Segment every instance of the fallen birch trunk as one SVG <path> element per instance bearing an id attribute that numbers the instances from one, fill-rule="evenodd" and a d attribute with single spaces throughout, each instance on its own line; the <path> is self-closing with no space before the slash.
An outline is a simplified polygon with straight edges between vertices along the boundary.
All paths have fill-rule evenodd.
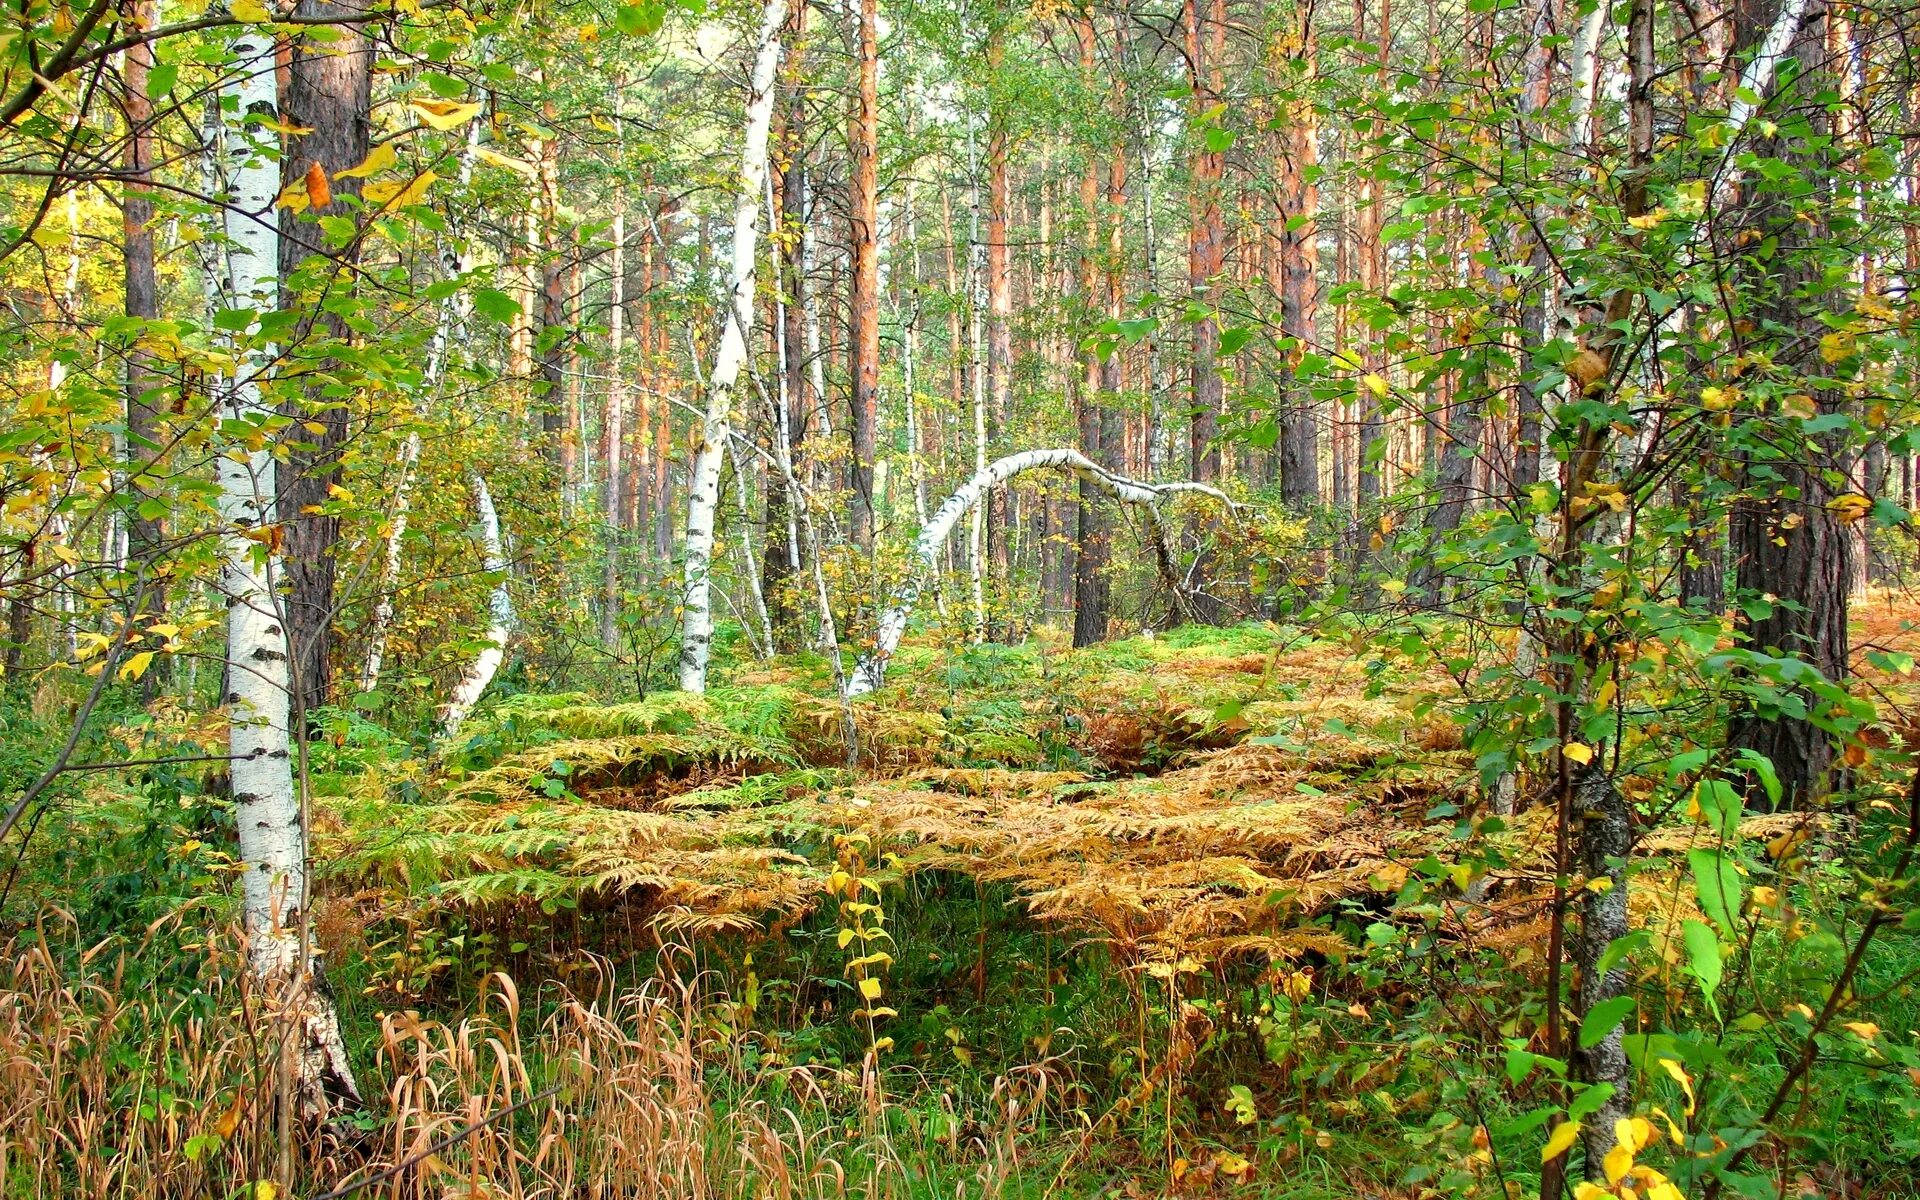
<path id="1" fill-rule="evenodd" d="M 1171 495 L 1187 492 L 1213 497 L 1233 511 L 1240 506 L 1217 488 L 1199 483 L 1180 481 L 1158 484 L 1144 483 L 1105 469 L 1073 448 L 1031 450 L 1003 457 L 977 470 L 973 477 L 950 496 L 924 525 L 913 547 L 914 571 L 880 618 L 875 648 L 863 657 L 846 685 L 846 696 L 866 695 L 882 686 L 888 662 L 900 642 L 926 578 L 935 572 L 943 547 L 962 516 L 966 515 L 989 491 L 1026 472 L 1039 469 L 1067 470 L 1099 487 L 1118 502 L 1152 508 Z"/>

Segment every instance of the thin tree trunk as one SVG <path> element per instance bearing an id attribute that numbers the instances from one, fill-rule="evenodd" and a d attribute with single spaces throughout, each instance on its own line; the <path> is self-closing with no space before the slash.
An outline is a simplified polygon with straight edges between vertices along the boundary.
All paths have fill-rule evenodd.
<path id="1" fill-rule="evenodd" d="M 439 733 L 444 739 L 457 733 L 505 660 L 507 646 L 517 622 L 508 579 L 509 562 L 506 558 L 498 513 L 485 479 L 476 473 L 470 477 L 480 529 L 484 570 L 498 577 L 489 595 L 489 623 L 484 635 L 482 649 L 470 663 L 448 701 L 439 712 Z"/>
<path id="2" fill-rule="evenodd" d="M 1312 176 L 1319 159 L 1317 113 L 1309 91 L 1315 76 L 1316 47 L 1310 9 L 1300 14 L 1299 59 L 1303 65 L 1293 82 L 1300 93 L 1288 101 L 1280 168 L 1281 222 L 1281 334 L 1290 344 L 1279 436 L 1281 502 L 1297 512 L 1317 506 L 1321 499 L 1318 412 L 1309 389 L 1294 379 L 1292 369 L 1317 341 L 1318 188 Z"/>
<path id="3" fill-rule="evenodd" d="M 858 82 L 849 146 L 852 159 L 849 225 L 851 288 L 849 299 L 849 360 L 852 393 L 851 536 L 858 547 L 871 550 L 874 530 L 874 488 L 879 356 L 878 187 L 877 0 L 857 0 L 857 58 Z"/>
<path id="4" fill-rule="evenodd" d="M 762 15 L 746 107 L 739 190 L 735 199 L 731 276 L 722 335 L 707 383 L 707 408 L 689 484 L 679 675 L 682 690 L 698 693 L 705 690 L 712 642 L 711 575 L 714 528 L 721 471 L 731 430 L 732 395 L 746 359 L 755 307 L 754 271 L 758 234 L 758 214 L 766 179 L 769 133 L 781 47 L 780 34 L 786 11 L 786 0 L 768 0 Z"/>
<path id="5" fill-rule="evenodd" d="M 128 47 L 121 67 L 125 90 L 122 106 L 127 129 L 124 165 L 126 180 L 123 197 L 124 313 L 138 322 L 159 318 L 151 190 L 154 162 L 153 106 L 147 94 L 148 80 L 156 59 L 151 42 Z M 149 353 L 136 344 L 128 348 L 125 380 L 128 482 L 135 505 L 127 524 L 128 559 L 145 570 L 148 583 L 147 612 L 165 610 L 166 583 L 157 569 L 166 535 L 165 517 L 147 512 L 149 501 L 161 501 L 159 480 L 146 472 L 158 466 L 162 446 L 161 409 L 153 392 L 159 383 Z M 151 29 L 156 19 L 155 0 L 125 0 L 122 22 L 130 29 Z M 171 655 L 157 656 L 140 682 L 149 698 L 166 685 L 171 669 Z"/>
<path id="6" fill-rule="evenodd" d="M 617 649 L 620 608 L 620 561 L 623 542 L 624 499 L 622 490 L 626 432 L 625 345 L 626 204 L 623 188 L 615 193 L 609 285 L 609 376 L 605 401 L 603 517 L 605 528 L 605 552 L 601 622 L 601 643 L 609 651 Z"/>
<path id="7" fill-rule="evenodd" d="M 1215 289 L 1223 267 L 1224 233 L 1220 194 L 1225 153 L 1209 149 L 1201 129 L 1202 138 L 1193 151 L 1188 284 L 1195 301 L 1208 310 L 1218 305 Z M 1217 317 L 1211 311 L 1193 323 L 1191 375 L 1192 404 L 1189 472 L 1194 480 L 1211 481 L 1220 476 L 1221 452 L 1216 442 L 1223 401 L 1223 383 L 1218 364 L 1220 333 Z M 1183 15 L 1191 97 L 1190 106 L 1196 116 L 1208 113 L 1221 101 L 1226 14 L 1224 0 L 1184 0 Z M 1201 4 L 1208 4 L 1208 15 L 1202 17 Z"/>
<path id="8" fill-rule="evenodd" d="M 986 164 L 988 188 L 985 289 L 987 303 L 986 374 L 988 390 L 987 419 L 988 444 L 993 443 L 996 432 L 1004 438 L 1007 413 L 1011 410 L 1013 356 L 1010 257 L 1008 241 L 1010 186 L 1008 167 L 1009 138 L 1004 111 L 990 111 Z M 1013 617 L 1012 563 L 1009 544 L 1015 536 L 1007 489 L 1001 486 L 989 494 L 985 515 L 994 593 L 1001 613 L 1000 629 L 988 631 L 992 640 L 1010 640 L 1008 627 Z M 988 62 L 997 64 L 1002 57 L 998 39 L 988 50 Z"/>

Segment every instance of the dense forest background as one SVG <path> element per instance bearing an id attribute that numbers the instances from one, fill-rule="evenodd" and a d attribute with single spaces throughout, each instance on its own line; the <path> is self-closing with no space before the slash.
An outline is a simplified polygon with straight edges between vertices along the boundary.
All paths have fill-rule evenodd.
<path id="1" fill-rule="evenodd" d="M 0 1190 L 11 1196 L 1100 1196 L 1920 1196 L 1920 815 L 1914 306 L 1920 227 L 1915 11 L 1893 0 L 1476 0 L 981 2 L 19 0 L 0 21 L 0 936 Z"/>

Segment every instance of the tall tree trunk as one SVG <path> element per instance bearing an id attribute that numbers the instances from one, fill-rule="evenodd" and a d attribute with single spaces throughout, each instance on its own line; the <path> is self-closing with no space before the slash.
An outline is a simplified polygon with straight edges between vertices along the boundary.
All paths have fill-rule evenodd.
<path id="1" fill-rule="evenodd" d="M 292 1104 L 306 1120 L 320 1120 L 336 1107 L 358 1107 L 360 1100 L 334 1009 L 310 941 L 307 826 L 294 783 L 289 632 L 276 593 L 274 574 L 283 565 L 274 450 L 264 445 L 217 455 L 222 564 L 219 587 L 227 603 L 227 695 L 230 775 L 235 811 L 243 913 L 250 965 L 285 1015 Z M 226 250 L 223 275 L 213 282 L 227 305 L 264 314 L 276 308 L 275 296 L 265 291 L 284 261 L 272 208 L 281 190 L 271 147 L 259 144 L 265 125 L 278 120 L 270 43 L 258 28 L 243 27 L 232 48 L 239 67 L 226 86 Z M 268 415 L 260 387 L 274 360 L 271 349 L 254 345 L 239 355 L 231 376 L 221 382 L 222 418 L 235 424 L 256 422 Z"/>
<path id="2" fill-rule="evenodd" d="M 803 72 L 808 4 L 797 4 L 789 18 L 787 62 L 781 74 L 787 99 L 777 129 L 778 188 L 769 218 L 777 278 L 776 307 L 780 377 L 776 386 L 773 431 L 776 459 L 786 466 L 766 474 L 767 541 L 764 559 L 764 589 L 776 647 L 790 650 L 797 645 L 799 615 L 793 598 L 794 579 L 800 565 L 800 531 L 793 505 L 804 502 L 789 485 L 795 473 L 797 448 L 805 442 L 806 415 L 811 409 L 807 386 L 806 293 L 803 247 L 807 218 L 806 155 L 806 90 Z"/>
<path id="3" fill-rule="evenodd" d="M 851 159 L 849 241 L 852 277 L 849 298 L 849 368 L 852 400 L 851 533 L 856 544 L 866 550 L 872 547 L 879 356 L 878 188 L 877 176 L 878 98 L 877 0 L 857 0 L 857 90 L 849 139 Z"/>
<path id="4" fill-rule="evenodd" d="M 1310 7 L 1300 12 L 1300 28 L 1292 43 L 1297 47 L 1297 66 L 1288 74 L 1296 93 L 1287 99 L 1279 184 L 1281 201 L 1281 334 L 1290 343 L 1279 434 L 1281 501 L 1296 512 L 1317 506 L 1320 500 L 1319 430 L 1317 409 L 1308 387 L 1295 380 L 1292 369 L 1317 341 L 1318 189 L 1314 174 L 1319 158 L 1317 115 L 1310 90 L 1316 75 L 1316 48 Z"/>
<path id="5" fill-rule="evenodd" d="M 1098 478 L 1081 474 L 1076 479 L 1073 588 L 1074 604 L 1073 645 L 1084 648 L 1107 639 L 1110 595 L 1110 536 Z M 1099 167 L 1092 146 L 1087 146 L 1079 191 L 1080 249 L 1075 290 L 1079 312 L 1077 324 L 1086 330 L 1097 326 L 1100 310 L 1098 257 L 1101 225 Z M 1082 349 L 1082 373 L 1072 390 L 1080 451 L 1097 464 L 1107 460 L 1101 409 L 1111 398 L 1100 395 L 1103 373 L 1095 350 Z M 1095 57 L 1096 33 L 1091 16 L 1075 19 L 1081 75 L 1089 88 L 1099 85 Z"/>
<path id="6" fill-rule="evenodd" d="M 122 104 L 127 130 L 124 165 L 126 183 L 122 201 L 125 315 L 140 322 L 159 318 L 151 191 L 154 163 L 153 106 L 146 90 L 155 59 L 153 44 L 143 42 L 126 49 L 122 69 L 125 92 Z M 127 350 L 125 385 L 129 484 L 136 507 L 127 520 L 128 556 L 132 563 L 147 570 L 149 612 L 165 608 L 166 587 L 157 569 L 166 535 L 165 516 L 150 514 L 148 503 L 161 500 L 159 479 L 146 473 L 158 465 L 162 449 L 161 408 L 153 391 L 161 382 L 152 369 L 151 355 L 136 343 Z M 124 0 L 123 23 L 130 31 L 151 29 L 156 19 L 155 0 Z M 171 670 L 171 656 L 160 655 L 141 678 L 142 689 L 150 697 L 165 686 Z"/>
<path id="7" fill-rule="evenodd" d="M 350 337 L 345 318 L 322 307 L 329 297 L 353 290 L 359 243 L 357 236 L 335 250 L 317 222 L 324 216 L 354 216 L 358 210 L 346 197 L 359 195 L 362 180 L 338 174 L 366 161 L 370 145 L 373 48 L 358 22 L 327 25 L 325 38 L 297 38 L 292 44 L 281 118 L 290 126 L 311 131 L 290 136 L 281 161 L 281 188 L 303 187 L 310 201 L 331 200 L 299 211 L 282 209 L 277 265 L 282 284 L 282 304 L 302 313 L 295 340 L 303 342 L 314 335 L 341 344 Z M 340 519 L 325 512 L 340 469 L 340 457 L 349 433 L 351 390 L 328 382 L 323 370 L 301 395 L 285 401 L 284 414 L 295 419 L 288 435 L 286 472 L 278 502 L 288 517 L 285 534 L 289 580 L 287 605 L 301 712 L 327 704 L 331 685 L 331 630 L 334 613 Z M 350 16 L 359 9 L 333 0 L 298 0 L 294 16 L 308 22 Z M 295 275 L 316 254 L 325 269 Z"/>
<path id="8" fill-rule="evenodd" d="M 538 373 L 532 389 L 538 417 L 542 451 L 552 467 L 563 510 L 571 511 L 574 496 L 574 447 L 570 432 L 566 365 L 567 346 L 566 315 L 571 246 L 560 227 L 558 138 L 551 136 L 536 137 L 532 153 L 535 170 L 536 198 L 534 212 L 538 279 L 539 331 L 535 344 L 538 356 Z M 556 115 L 551 103 L 545 113 L 551 123 Z"/>
<path id="9" fill-rule="evenodd" d="M 605 401 L 603 515 L 605 530 L 605 552 L 600 636 L 604 649 L 617 649 L 620 608 L 620 562 L 623 545 L 624 498 L 623 494 L 627 404 L 625 381 L 626 257 L 626 194 L 622 188 L 615 195 L 609 285 L 609 375 Z"/>
<path id="10" fill-rule="evenodd" d="M 746 106 L 739 189 L 735 198 L 731 274 L 723 330 L 708 383 L 706 413 L 690 476 L 679 672 L 682 689 L 697 693 L 705 691 L 712 642 L 711 571 L 718 489 L 731 428 L 732 395 L 746 360 L 755 310 L 755 264 L 761 196 L 766 184 L 769 135 L 787 0 L 768 0 L 762 14 Z"/>
<path id="11" fill-rule="evenodd" d="M 1194 147 L 1191 171 L 1189 254 L 1189 286 L 1196 302 L 1209 309 L 1217 307 L 1218 296 L 1214 294 L 1223 265 L 1224 231 L 1219 191 L 1223 175 L 1224 152 L 1210 149 L 1201 130 L 1202 140 Z M 1193 323 L 1191 370 L 1192 405 L 1189 471 L 1195 481 L 1212 481 L 1220 476 L 1221 454 L 1216 442 L 1223 401 L 1223 382 L 1219 368 L 1220 331 L 1217 317 L 1210 312 Z M 1183 16 L 1192 110 L 1196 117 L 1211 112 L 1221 99 L 1226 16 L 1224 0 L 1184 0 Z M 1209 6 L 1203 17 L 1201 4 Z"/>
<path id="12" fill-rule="evenodd" d="M 1013 358 L 1010 259 L 1008 239 L 1010 191 L 1008 168 L 1009 140 L 1004 113 L 997 110 L 990 112 L 986 163 L 988 190 L 985 249 L 987 422 L 989 444 L 1004 437 L 1006 417 L 1011 407 Z M 1000 628 L 989 631 L 990 640 L 1007 640 L 1014 596 L 1011 584 L 1012 563 L 1009 548 L 1015 532 L 1010 518 L 1009 491 L 1003 486 L 992 490 L 985 510 L 992 579 Z M 1001 61 L 1001 49 L 997 36 L 987 52 L 990 64 Z"/>
<path id="13" fill-rule="evenodd" d="M 1384 431 L 1382 407 L 1386 362 L 1381 339 L 1364 326 L 1358 335 L 1363 339 L 1362 356 L 1367 378 L 1356 394 L 1360 412 L 1354 445 L 1357 506 L 1364 510 L 1383 495 L 1382 473 L 1388 457 L 1379 443 Z M 1384 211 L 1381 179 L 1374 163 L 1363 162 L 1359 164 L 1360 190 L 1355 213 L 1355 249 L 1359 287 L 1364 294 L 1377 300 L 1386 293 L 1385 256 L 1381 235 Z M 1378 0 L 1378 32 L 1368 30 L 1369 0 L 1354 0 L 1355 31 L 1363 44 L 1372 39 L 1376 45 L 1382 70 L 1377 79 L 1384 83 L 1384 69 L 1391 51 L 1390 0 Z M 1370 121 L 1369 145 L 1378 143 L 1383 125 L 1377 117 Z"/>
<path id="14" fill-rule="evenodd" d="M 1744 497 L 1735 503 L 1730 520 L 1730 549 L 1737 586 L 1766 597 L 1759 615 L 1743 606 L 1736 627 L 1754 649 L 1805 659 L 1834 681 L 1847 676 L 1849 600 L 1853 575 L 1854 540 L 1828 504 L 1845 489 L 1850 464 L 1838 436 L 1809 436 L 1779 458 L 1748 457 Z M 1768 353 L 1777 368 L 1800 372 L 1820 414 L 1839 412 L 1846 401 L 1839 387 L 1817 385 L 1815 378 L 1833 373 L 1815 354 L 1830 298 L 1819 292 L 1813 250 L 1825 235 L 1824 222 L 1808 218 L 1809 204 L 1774 189 L 1749 185 L 1741 198 L 1745 228 L 1758 233 L 1755 267 L 1741 279 L 1757 331 L 1748 345 Z M 1779 713 L 1742 710 L 1729 719 L 1727 744 L 1763 753 L 1774 763 L 1788 806 L 1808 804 L 1825 791 L 1833 754 L 1829 738 L 1806 721 Z M 1753 61 L 1789 55 L 1800 67 L 1789 84 L 1788 105 L 1805 104 L 1831 82 L 1826 46 L 1827 0 L 1786 0 L 1769 26 L 1752 20 L 1748 28 L 1768 33 Z M 1762 156 L 1800 162 L 1814 179 L 1825 179 L 1827 166 L 1801 145 L 1774 135 L 1758 149 Z M 1828 132 L 1826 111 L 1814 105 L 1807 110 L 1817 136 Z M 1761 341 L 1769 330 L 1793 331 L 1773 341 Z M 1744 90 L 1764 96 L 1765 88 Z"/>

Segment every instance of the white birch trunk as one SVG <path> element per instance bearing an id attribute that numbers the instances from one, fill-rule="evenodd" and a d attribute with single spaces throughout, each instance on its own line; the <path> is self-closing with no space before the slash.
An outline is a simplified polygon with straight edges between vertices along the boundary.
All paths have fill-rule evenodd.
<path id="1" fill-rule="evenodd" d="M 754 276 L 760 199 L 766 180 L 769 134 L 777 71 L 782 49 L 778 36 L 786 13 L 786 0 L 769 0 L 763 9 L 747 105 L 740 177 L 735 206 L 732 272 L 725 323 L 707 386 L 707 407 L 702 438 L 690 473 L 679 675 L 684 691 L 705 692 L 713 629 L 711 586 L 712 553 L 721 471 L 729 438 L 732 394 L 748 353 L 748 340 L 755 311 Z"/>
<path id="2" fill-rule="evenodd" d="M 980 205 L 979 168 L 970 117 L 968 131 L 968 157 L 971 192 L 969 248 L 969 315 L 971 394 L 976 476 L 988 468 L 988 437 L 986 413 L 984 328 L 985 290 L 983 248 L 980 236 Z M 969 532 L 969 580 L 972 609 L 971 640 L 978 645 L 986 640 L 988 624 L 985 585 L 984 509 L 972 509 Z"/>
<path id="3" fill-rule="evenodd" d="M 1736 133 L 1744 127 L 1765 100 L 1771 89 L 1774 75 L 1779 63 L 1785 56 L 1797 33 L 1808 6 L 1808 0 L 1786 0 L 1757 52 L 1742 74 L 1733 96 L 1728 118 Z"/>
<path id="4" fill-rule="evenodd" d="M 978 503 L 992 488 L 1003 485 L 1020 474 L 1037 469 L 1063 469 L 1095 484 L 1122 504 L 1154 506 L 1173 494 L 1190 492 L 1213 497 L 1233 512 L 1239 506 L 1221 491 L 1205 484 L 1183 481 L 1157 484 L 1138 481 L 1105 469 L 1071 447 L 1027 451 L 1000 458 L 985 466 L 947 499 L 922 528 L 912 548 L 913 572 L 881 616 L 874 650 L 863 658 L 846 687 L 848 697 L 871 693 L 883 684 L 887 664 L 902 638 L 925 579 L 935 571 L 944 546 L 962 515 L 978 511 Z"/>
<path id="5" fill-rule="evenodd" d="M 489 602 L 489 622 L 483 648 L 466 670 L 461 681 L 439 715 L 439 732 L 443 738 L 455 734 L 482 695 L 504 661 L 507 645 L 517 621 L 506 572 L 509 566 L 504 550 L 500 523 L 496 508 L 485 480 L 476 473 L 471 479 L 481 532 L 484 569 L 500 576 L 491 592 Z"/>
<path id="6" fill-rule="evenodd" d="M 320 985 L 307 925 L 308 850 L 302 806 L 294 781 L 290 708 L 293 691 L 287 637 L 272 578 L 277 557 L 275 462 L 265 437 L 256 437 L 251 449 L 242 441 L 227 446 L 217 459 L 218 509 L 222 523 L 220 588 L 227 603 L 228 642 L 226 663 L 230 769 L 241 868 L 242 910 L 252 970 L 277 998 L 301 1035 L 295 1047 L 294 1100 L 303 1116 L 321 1119 L 334 1101 L 355 1106 L 360 1101 L 330 998 Z M 232 104 L 225 133 L 227 202 L 222 213 L 227 244 L 223 278 L 213 279 L 228 305 L 268 312 L 275 308 L 278 284 L 277 161 L 256 140 L 263 136 L 259 121 L 276 120 L 277 103 L 271 44 L 250 28 L 242 31 L 234 46 L 237 73 L 224 87 Z M 271 368 L 273 350 L 257 344 L 245 348 L 229 377 L 220 382 L 223 423 L 256 424 L 273 414 L 260 386 Z"/>
<path id="7" fill-rule="evenodd" d="M 420 436 L 412 431 L 404 444 L 401 457 L 401 474 L 396 486 L 393 515 L 385 545 L 380 593 L 372 619 L 368 649 L 360 683 L 361 693 L 371 692 L 377 687 L 384 664 L 384 656 L 396 609 L 396 590 L 402 568 L 403 545 L 409 521 L 411 488 L 420 452 Z"/>

